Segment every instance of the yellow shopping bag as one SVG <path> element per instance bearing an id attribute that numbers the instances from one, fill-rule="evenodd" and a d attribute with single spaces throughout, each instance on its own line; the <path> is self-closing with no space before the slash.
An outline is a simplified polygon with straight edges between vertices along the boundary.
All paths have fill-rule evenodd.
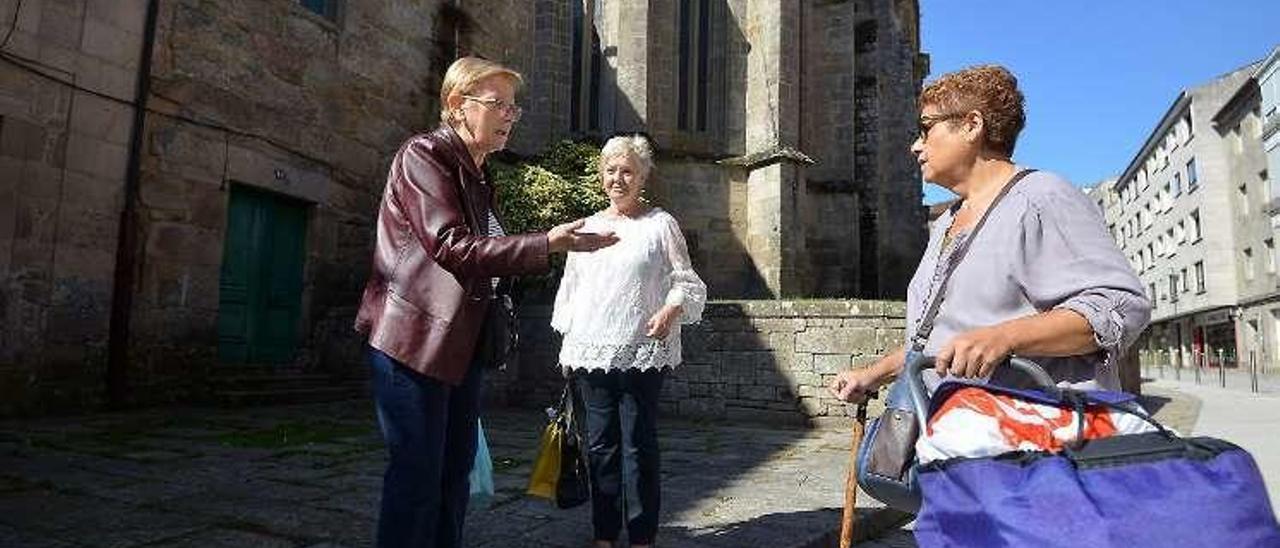
<path id="1" fill-rule="evenodd" d="M 560 472 L 561 458 L 561 441 L 564 434 L 560 422 L 552 420 L 546 427 L 541 437 L 538 453 L 526 492 L 529 495 L 555 501 Z"/>

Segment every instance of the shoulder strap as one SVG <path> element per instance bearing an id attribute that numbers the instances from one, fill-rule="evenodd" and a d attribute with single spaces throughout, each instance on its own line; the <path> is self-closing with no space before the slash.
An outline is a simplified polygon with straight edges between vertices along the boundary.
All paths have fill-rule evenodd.
<path id="1" fill-rule="evenodd" d="M 934 327 L 934 322 L 942 303 L 949 279 L 965 255 L 990 215 L 1006 194 L 1020 181 L 1027 175 L 1035 171 L 1034 169 L 1024 169 L 1015 174 L 996 196 L 970 232 L 969 236 L 964 240 L 952 255 L 941 279 L 938 283 L 928 308 L 921 320 L 918 330 L 912 339 L 912 349 L 916 351 L 922 351 Z"/>

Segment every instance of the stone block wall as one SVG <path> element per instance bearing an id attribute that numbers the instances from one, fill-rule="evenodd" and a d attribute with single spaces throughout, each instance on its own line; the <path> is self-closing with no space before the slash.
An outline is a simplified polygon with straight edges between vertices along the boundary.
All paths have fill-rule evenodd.
<path id="1" fill-rule="evenodd" d="M 826 385 L 839 371 L 867 365 L 904 342 L 904 304 L 897 301 L 717 301 L 709 303 L 700 324 L 683 326 L 684 362 L 666 379 L 661 402 L 664 414 L 688 418 L 783 423 L 802 423 L 846 417 L 846 404 L 828 396 Z M 521 323 L 522 343 L 519 366 L 489 375 L 488 397 L 496 404 L 541 407 L 552 404 L 563 382 L 556 364 L 560 339 L 549 327 L 550 308 L 532 307 L 522 310 Z M 882 400 L 873 400 L 872 415 L 883 409 Z"/>
<path id="2" fill-rule="evenodd" d="M 855 80 L 854 172 L 860 199 L 859 221 L 862 235 L 859 262 L 862 266 L 858 296 L 870 298 L 904 298 L 907 286 L 927 240 L 927 217 L 922 202 L 919 168 L 908 149 L 916 137 L 918 114 L 917 100 L 923 79 L 919 34 L 919 6 L 915 0 L 856 0 L 855 37 Z"/>
<path id="3" fill-rule="evenodd" d="M 117 230 L 133 111 L 132 105 L 141 47 L 144 0 L 110 2 L 67 0 L 56 2 L 6 3 L 0 10 L 0 21 L 17 21 L 0 60 L 0 415 L 89 406 L 103 400 Z"/>
<path id="4" fill-rule="evenodd" d="M 127 373 L 130 394 L 139 402 L 181 399 L 204 388 L 206 376 L 216 365 L 219 282 L 229 191 L 234 184 L 258 187 L 308 204 L 302 312 L 296 367 L 361 373 L 360 341 L 350 326 L 367 271 L 376 213 L 388 161 L 405 137 L 436 125 L 441 54 L 453 55 L 454 43 L 438 39 L 441 1 L 345 2 L 334 20 L 311 12 L 295 1 L 209 3 L 197 0 L 159 2 L 146 119 L 141 136 L 137 247 Z M 0 355 L 0 414 L 97 407 L 103 400 L 117 246 L 145 22 L 146 0 L 23 2 L 0 69 Z M 495 22 L 525 35 L 531 30 L 519 25 L 526 2 L 505 2 L 513 20 Z M 502 35 L 504 50 L 485 53 L 495 57 L 519 50 L 515 35 Z M 0 19 L 14 16 L 6 5 Z"/>
<path id="5" fill-rule="evenodd" d="M 855 45 L 860 38 L 855 32 L 855 2 L 837 2 L 833 3 L 814 3 L 805 12 L 805 100 L 803 149 L 814 158 L 815 164 L 806 168 L 806 185 L 809 205 L 808 220 L 804 225 L 808 267 L 812 275 L 809 295 L 816 297 L 846 297 L 859 295 L 860 244 L 858 214 L 860 190 L 870 186 L 854 168 L 854 154 L 850 154 L 855 132 Z"/>
<path id="6" fill-rule="evenodd" d="M 216 369 L 218 296 L 229 191 L 234 184 L 255 187 L 300 200 L 308 206 L 301 317 L 297 330 L 299 352 L 291 366 L 332 371 L 350 370 L 359 360 L 360 343 L 350 326 L 368 268 L 373 223 L 389 160 L 406 137 L 434 126 L 439 121 L 429 77 L 438 69 L 435 19 L 439 2 L 344 3 L 339 17 L 332 20 L 311 12 L 296 2 L 250 2 L 235 4 L 235 9 L 193 0 L 162 2 L 158 19 L 149 116 L 146 128 L 139 202 L 141 251 L 129 349 L 131 393 L 151 399 L 177 398 L 202 389 L 207 375 Z"/>
<path id="7" fill-rule="evenodd" d="M 766 289 L 755 275 L 756 271 L 744 248 L 746 225 L 745 213 L 747 196 L 745 180 L 740 179 L 741 170 L 698 161 L 673 158 L 661 162 L 654 171 L 649 193 L 656 204 L 670 212 L 678 221 L 685 236 L 694 268 L 705 281 L 713 298 L 729 298 L 766 295 Z"/>

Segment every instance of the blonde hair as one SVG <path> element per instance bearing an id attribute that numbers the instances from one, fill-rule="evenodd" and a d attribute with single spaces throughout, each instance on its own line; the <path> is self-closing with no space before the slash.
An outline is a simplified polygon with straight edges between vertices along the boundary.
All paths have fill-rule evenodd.
<path id="1" fill-rule="evenodd" d="M 447 70 L 440 90 L 440 114 L 442 122 L 449 123 L 453 121 L 449 111 L 448 100 L 450 96 L 470 93 L 480 81 L 493 76 L 502 76 L 509 79 L 518 92 L 523 83 L 523 78 L 520 73 L 501 64 L 478 57 L 469 56 L 460 58 L 453 62 Z"/>
<path id="2" fill-rule="evenodd" d="M 647 181 L 654 165 L 652 147 L 648 139 L 641 135 L 617 136 L 610 138 L 604 145 L 601 151 L 599 167 L 602 171 L 607 160 L 630 153 L 638 160 L 639 166 L 643 172 L 642 177 Z"/>

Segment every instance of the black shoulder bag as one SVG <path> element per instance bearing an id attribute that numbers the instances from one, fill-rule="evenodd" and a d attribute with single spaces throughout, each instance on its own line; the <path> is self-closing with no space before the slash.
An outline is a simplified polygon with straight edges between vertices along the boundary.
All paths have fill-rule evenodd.
<path id="1" fill-rule="evenodd" d="M 519 340 L 519 331 L 515 305 L 511 295 L 511 277 L 501 277 L 489 296 L 476 350 L 477 356 L 487 368 L 504 370 L 510 365 L 514 365 L 518 355 L 516 351 Z M 480 219 L 471 202 L 466 182 L 465 173 L 459 168 L 458 180 L 464 205 L 464 218 L 469 218 L 472 231 L 478 234 L 489 235 L 487 230 L 481 231 Z"/>

